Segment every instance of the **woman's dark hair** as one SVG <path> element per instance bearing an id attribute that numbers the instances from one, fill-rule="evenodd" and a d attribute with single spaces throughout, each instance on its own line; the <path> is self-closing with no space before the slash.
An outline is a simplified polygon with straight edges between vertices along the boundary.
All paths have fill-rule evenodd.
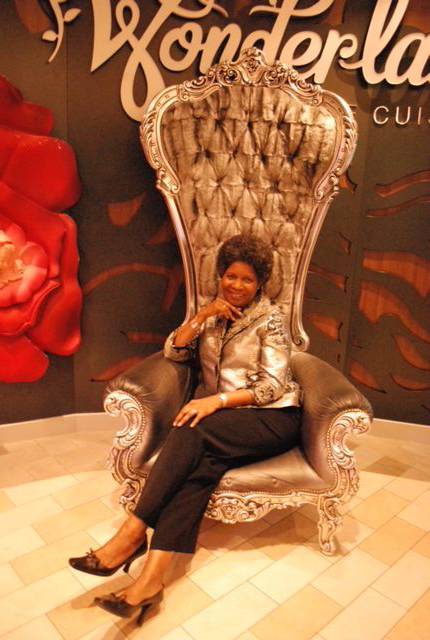
<path id="1" fill-rule="evenodd" d="M 250 234 L 239 234 L 230 238 L 221 245 L 217 258 L 217 270 L 221 277 L 233 262 L 244 262 L 252 266 L 255 271 L 260 285 L 262 285 L 269 279 L 273 265 L 273 252 L 269 245 L 264 241 Z"/>

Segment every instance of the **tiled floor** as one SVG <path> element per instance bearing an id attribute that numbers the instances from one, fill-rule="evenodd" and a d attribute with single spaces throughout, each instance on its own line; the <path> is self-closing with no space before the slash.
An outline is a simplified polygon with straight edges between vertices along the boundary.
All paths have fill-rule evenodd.
<path id="1" fill-rule="evenodd" d="M 124 516 L 117 505 L 118 489 L 104 465 L 112 434 L 99 430 L 4 444 L 0 449 L 0 637 L 4 640 L 123 640 L 128 637 L 156 640 L 355 640 L 422 640 L 430 638 L 430 444 L 366 436 L 357 441 L 356 455 L 362 470 L 360 491 L 346 508 L 338 555 L 329 558 L 319 553 L 316 538 L 316 512 L 312 506 L 269 513 L 264 519 L 248 525 L 229 526 L 204 520 L 199 540 L 200 545 L 195 557 L 177 556 L 167 579 L 166 595 L 159 612 L 151 614 L 140 629 L 91 605 L 95 595 L 116 590 L 131 579 L 124 574 L 102 579 L 74 571 L 67 566 L 67 556 L 83 554 L 89 547 L 95 548 L 111 536 Z M 134 563 L 131 574 L 136 575 L 144 560 Z"/>

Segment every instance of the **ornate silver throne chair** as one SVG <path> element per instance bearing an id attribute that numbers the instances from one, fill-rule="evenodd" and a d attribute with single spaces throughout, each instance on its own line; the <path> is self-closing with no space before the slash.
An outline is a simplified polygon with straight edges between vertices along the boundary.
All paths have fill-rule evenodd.
<path id="1" fill-rule="evenodd" d="M 336 95 L 300 80 L 296 72 L 278 62 L 268 66 L 259 50 L 246 50 L 237 62 L 218 64 L 198 79 L 165 89 L 150 104 L 141 128 L 141 139 L 147 158 L 157 173 L 157 184 L 166 201 L 176 231 L 184 266 L 187 304 L 186 320 L 193 316 L 198 307 L 217 295 L 215 258 L 221 242 L 240 231 L 251 231 L 269 242 L 274 250 L 275 267 L 265 292 L 288 313 L 293 346 L 292 369 L 304 393 L 301 445 L 285 454 L 226 473 L 210 500 L 206 516 L 227 523 L 253 521 L 276 509 L 310 503 L 318 508 L 319 543 L 324 554 L 335 553 L 334 535 L 343 520 L 339 507 L 357 491 L 359 478 L 353 454 L 346 444 L 347 435 L 364 433 L 370 426 L 372 411 L 368 402 L 338 370 L 306 352 L 309 341 L 302 325 L 301 312 L 305 281 L 311 254 L 329 204 L 338 191 L 339 176 L 348 168 L 356 145 L 356 125 L 348 104 Z M 193 378 L 188 366 L 169 362 L 159 352 L 113 380 L 107 387 L 104 404 L 107 412 L 124 416 L 125 426 L 115 438 L 110 458 L 114 477 L 125 486 L 121 501 L 131 511 L 176 413 L 192 393 Z"/>

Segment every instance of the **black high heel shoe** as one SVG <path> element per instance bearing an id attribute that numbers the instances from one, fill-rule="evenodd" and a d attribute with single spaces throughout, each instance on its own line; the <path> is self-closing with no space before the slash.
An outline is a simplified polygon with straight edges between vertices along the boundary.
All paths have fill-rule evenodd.
<path id="1" fill-rule="evenodd" d="M 116 566 L 111 568 L 105 567 L 102 564 L 100 560 L 92 549 L 87 552 L 85 556 L 69 558 L 69 563 L 74 569 L 94 575 L 107 577 L 112 575 L 122 567 L 127 574 L 133 561 L 146 553 L 148 547 L 146 537 L 144 542 L 127 559 Z"/>
<path id="2" fill-rule="evenodd" d="M 136 611 L 140 609 L 139 615 L 137 619 L 137 625 L 142 625 L 145 616 L 149 608 L 158 604 L 161 602 L 163 595 L 163 588 L 152 596 L 141 601 L 140 603 L 133 605 L 127 602 L 124 596 L 119 595 L 112 593 L 106 596 L 99 597 L 95 597 L 94 604 L 113 614 L 123 618 L 131 618 Z"/>

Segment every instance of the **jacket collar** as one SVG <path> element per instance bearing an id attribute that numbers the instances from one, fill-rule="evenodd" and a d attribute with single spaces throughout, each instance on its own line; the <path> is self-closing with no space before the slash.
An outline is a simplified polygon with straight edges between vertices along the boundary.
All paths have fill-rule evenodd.
<path id="1" fill-rule="evenodd" d="M 266 314 L 271 306 L 271 303 L 268 297 L 264 295 L 260 295 L 247 307 L 243 311 L 243 315 L 226 329 L 227 321 L 223 319 L 219 321 L 220 325 L 222 340 L 224 344 L 236 335 L 245 329 L 262 316 Z"/>

